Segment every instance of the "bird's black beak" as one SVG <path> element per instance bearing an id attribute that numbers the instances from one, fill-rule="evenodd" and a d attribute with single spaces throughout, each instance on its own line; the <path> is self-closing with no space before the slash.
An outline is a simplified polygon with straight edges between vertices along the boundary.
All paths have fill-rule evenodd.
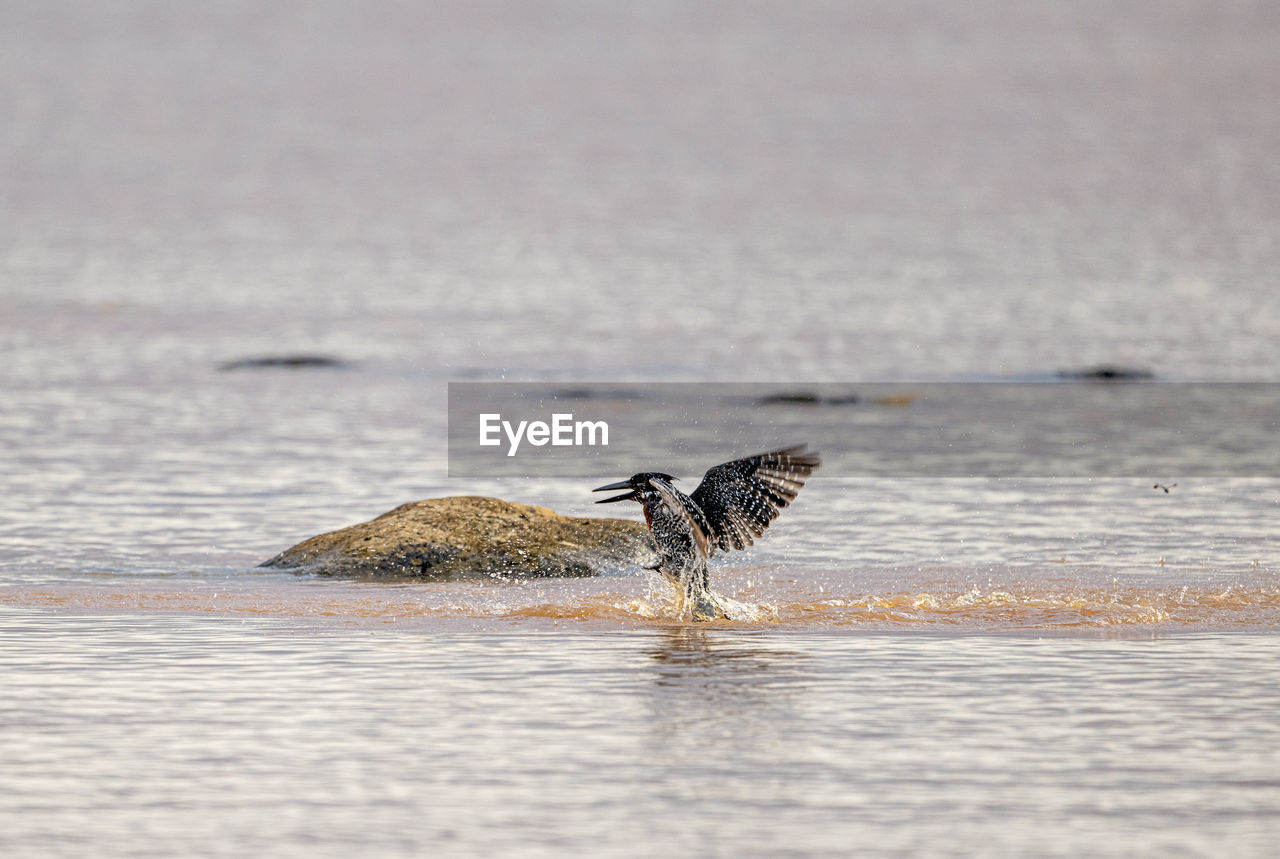
<path id="1" fill-rule="evenodd" d="M 610 503 L 628 500 L 635 500 L 638 495 L 628 480 L 619 482 L 596 488 L 592 492 L 611 491 L 626 489 L 631 490 L 622 495 L 597 501 L 596 503 Z"/>

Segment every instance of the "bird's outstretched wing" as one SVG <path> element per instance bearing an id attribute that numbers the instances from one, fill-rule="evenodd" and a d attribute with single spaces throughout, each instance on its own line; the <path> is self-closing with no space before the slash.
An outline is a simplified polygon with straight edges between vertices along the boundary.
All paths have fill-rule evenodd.
<path id="1" fill-rule="evenodd" d="M 691 497 L 704 514 L 711 550 L 743 549 L 751 544 L 796 496 L 806 480 L 822 460 L 817 453 L 808 451 L 806 445 L 798 445 L 728 462 L 709 469 Z"/>

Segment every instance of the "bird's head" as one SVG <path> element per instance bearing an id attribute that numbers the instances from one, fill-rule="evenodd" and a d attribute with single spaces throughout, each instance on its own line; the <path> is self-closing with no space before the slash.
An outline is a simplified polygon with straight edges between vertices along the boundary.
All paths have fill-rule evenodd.
<path id="1" fill-rule="evenodd" d="M 629 490 L 621 495 L 600 500 L 595 503 L 609 503 L 631 500 L 643 503 L 645 495 L 656 491 L 651 484 L 652 479 L 661 479 L 671 483 L 676 479 L 668 474 L 653 472 L 634 474 L 631 478 L 594 489 L 593 492 L 624 490 Z"/>

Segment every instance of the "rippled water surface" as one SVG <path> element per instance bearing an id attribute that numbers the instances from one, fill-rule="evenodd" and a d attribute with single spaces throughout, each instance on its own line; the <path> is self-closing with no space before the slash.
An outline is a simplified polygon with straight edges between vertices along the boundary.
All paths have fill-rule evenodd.
<path id="1" fill-rule="evenodd" d="M 1280 653 L 1276 637 L 1238 634 L 1129 639 L 759 632 L 677 626 L 628 632 L 431 632 L 313 620 L 137 615 L 65 616 L 9 610 L 3 618 L 5 781 L 23 786 L 0 795 L 9 855 L 203 854 L 376 855 L 421 852 L 562 855 L 569 852 L 638 854 L 740 851 L 758 855 L 950 852 L 1077 855 L 1196 854 L 1265 855 L 1275 844 L 1280 695 L 1274 672 Z"/>
<path id="2" fill-rule="evenodd" d="M 714 588 L 757 609 L 756 621 L 691 625 L 674 620 L 669 589 L 636 568 L 576 580 L 346 581 L 263 572 L 256 565 L 296 542 L 425 497 L 481 493 L 593 516 L 591 487 L 623 477 L 462 480 L 446 476 L 448 381 L 879 383 L 1027 380 L 1108 364 L 1151 372 L 1161 382 L 1279 381 L 1280 6 L 1259 2 L 862 2 L 728 3 L 470 2 L 0 3 L 0 501 L 0 856 L 695 855 L 1273 855 L 1280 840 L 1280 486 L 1273 469 L 1213 472 L 1151 453 L 1172 472 L 873 478 L 833 474 L 836 455 L 867 457 L 855 420 L 832 437 L 833 458 L 751 552 L 714 559 Z M 1216 438 L 1223 451 L 1267 449 L 1276 415 L 1226 395 Z M 937 421 L 1002 454 L 974 403 Z M 324 368 L 245 367 L 244 360 L 295 354 L 332 358 Z M 716 455 L 746 455 L 728 427 Z M 1084 426 L 1048 427 L 1061 443 Z"/>

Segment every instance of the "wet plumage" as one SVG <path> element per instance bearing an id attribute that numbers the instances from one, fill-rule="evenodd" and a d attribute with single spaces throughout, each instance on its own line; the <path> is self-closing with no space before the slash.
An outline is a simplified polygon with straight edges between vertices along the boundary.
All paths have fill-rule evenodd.
<path id="1" fill-rule="evenodd" d="M 726 616 L 709 588 L 706 560 L 717 552 L 749 547 L 794 499 L 820 461 L 819 455 L 802 444 L 731 461 L 709 469 L 696 489 L 688 496 L 675 487 L 673 476 L 658 472 L 644 472 L 593 491 L 628 489 L 627 493 L 597 503 L 633 500 L 641 504 L 660 556 L 656 568 L 683 589 L 694 619 L 709 619 Z"/>

